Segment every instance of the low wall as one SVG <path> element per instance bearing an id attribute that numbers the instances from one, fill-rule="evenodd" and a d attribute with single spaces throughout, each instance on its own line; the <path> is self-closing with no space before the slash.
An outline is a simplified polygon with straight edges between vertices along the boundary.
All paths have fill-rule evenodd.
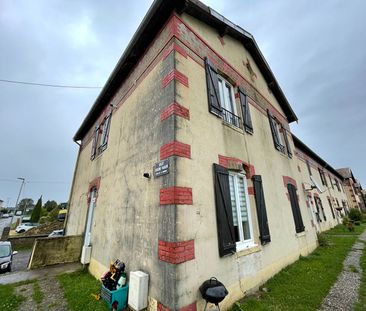
<path id="1" fill-rule="evenodd" d="M 65 263 L 76 262 L 80 260 L 82 245 L 82 236 L 65 236 L 61 237 L 40 238 L 36 239 L 33 248 L 32 254 L 29 262 L 28 269 L 33 269 L 51 265 Z"/>
<path id="2" fill-rule="evenodd" d="M 17 247 L 18 246 L 23 246 L 27 245 L 32 246 L 35 240 L 39 238 L 47 237 L 49 235 L 45 234 L 47 235 L 42 235 L 24 236 L 9 236 L 7 240 L 11 242 L 12 243 L 12 247 L 15 251 Z"/>

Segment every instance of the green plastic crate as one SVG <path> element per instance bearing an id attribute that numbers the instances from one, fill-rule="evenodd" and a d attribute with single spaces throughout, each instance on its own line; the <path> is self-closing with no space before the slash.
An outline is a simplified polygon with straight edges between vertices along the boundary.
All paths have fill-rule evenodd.
<path id="1" fill-rule="evenodd" d="M 128 291 L 129 287 L 127 283 L 125 286 L 119 289 L 112 291 L 109 290 L 102 285 L 101 291 L 101 295 L 102 299 L 106 302 L 110 310 L 111 308 L 112 310 L 112 305 L 114 301 L 118 301 L 118 306 L 117 310 L 119 311 L 122 310 L 127 307 L 127 303 Z"/>

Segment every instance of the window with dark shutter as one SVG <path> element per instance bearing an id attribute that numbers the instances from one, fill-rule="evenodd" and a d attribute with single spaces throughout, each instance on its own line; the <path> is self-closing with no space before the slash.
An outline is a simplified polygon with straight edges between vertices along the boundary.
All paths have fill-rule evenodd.
<path id="1" fill-rule="evenodd" d="M 319 197 L 315 197 L 315 202 L 318 215 L 319 215 L 320 210 L 322 211 L 322 215 L 325 222 L 326 221 L 326 217 L 324 209 L 322 203 L 321 199 Z M 320 216 L 319 217 L 320 219 Z"/>
<path id="2" fill-rule="evenodd" d="M 324 172 L 321 168 L 318 168 L 319 173 L 321 180 L 321 181 L 324 186 L 327 186 L 327 182 Z"/>
<path id="3" fill-rule="evenodd" d="M 284 152 L 284 146 L 282 145 L 279 130 L 278 128 L 279 126 L 272 113 L 268 110 L 267 109 L 269 121 L 272 134 L 275 148 L 280 151 L 283 152 Z"/>
<path id="4" fill-rule="evenodd" d="M 328 199 L 328 204 L 329 204 L 333 219 L 335 219 L 335 214 L 333 208 L 332 203 L 329 197 Z"/>
<path id="5" fill-rule="evenodd" d="M 289 143 L 287 132 L 287 130 L 283 127 L 282 126 L 283 134 L 286 146 L 288 156 L 290 157 L 288 158 L 292 158 L 292 152 L 291 147 Z"/>
<path id="6" fill-rule="evenodd" d="M 309 175 L 310 176 L 312 176 L 312 174 L 309 160 L 306 160 L 306 164 L 308 169 Z"/>
<path id="7" fill-rule="evenodd" d="M 295 224 L 295 229 L 297 233 L 304 231 L 305 227 L 304 227 L 300 209 L 298 201 L 297 192 L 295 186 L 291 184 L 287 185 L 289 196 L 290 196 L 290 200 L 293 216 Z"/>
<path id="8" fill-rule="evenodd" d="M 91 160 L 93 160 L 96 156 L 97 150 L 97 146 L 99 135 L 99 128 L 97 125 L 94 131 L 94 134 L 93 139 L 91 153 Z"/>
<path id="9" fill-rule="evenodd" d="M 252 134 L 253 134 L 253 128 L 250 111 L 249 107 L 249 103 L 248 103 L 246 94 L 245 93 L 243 88 L 239 87 L 239 92 L 241 105 L 243 118 L 243 123 L 244 129 L 247 133 Z"/>
<path id="10" fill-rule="evenodd" d="M 328 176 L 329 177 L 330 183 L 332 187 L 332 189 L 334 189 L 334 185 L 332 181 L 332 179 L 329 173 Z"/>
<path id="11" fill-rule="evenodd" d="M 214 183 L 215 191 L 216 213 L 218 235 L 218 239 L 219 253 L 220 257 L 232 254 L 236 251 L 236 245 L 234 228 L 233 221 L 231 202 L 230 190 L 229 181 L 229 173 L 227 169 L 219 165 L 214 164 Z"/>
<path id="12" fill-rule="evenodd" d="M 255 197 L 258 223 L 260 235 L 260 239 L 262 244 L 263 245 L 271 241 L 267 217 L 265 200 L 264 195 L 262 183 L 262 179 L 260 175 L 254 175 L 252 179 L 254 188 Z"/>
<path id="13" fill-rule="evenodd" d="M 112 113 L 112 110 L 105 119 L 103 124 L 102 127 L 102 132 L 100 144 L 99 148 L 99 152 L 103 152 L 106 149 L 108 141 L 110 125 Z"/>
<path id="14" fill-rule="evenodd" d="M 209 111 L 220 117 L 221 117 L 222 111 L 222 107 L 220 102 L 219 85 L 217 69 L 216 68 L 208 58 L 205 58 L 205 67 L 206 75 L 207 89 L 208 97 Z"/>

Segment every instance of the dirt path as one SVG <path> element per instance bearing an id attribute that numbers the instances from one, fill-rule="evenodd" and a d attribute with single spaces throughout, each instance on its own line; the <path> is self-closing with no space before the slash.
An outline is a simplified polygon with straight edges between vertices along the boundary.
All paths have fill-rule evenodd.
<path id="1" fill-rule="evenodd" d="M 15 288 L 16 293 L 25 297 L 25 301 L 21 305 L 18 310 L 37 311 L 44 311 L 48 310 L 57 311 L 68 311 L 67 304 L 63 294 L 63 291 L 60 286 L 58 280 L 53 276 L 42 278 L 34 282 L 29 284 L 19 286 Z M 37 297 L 34 297 L 37 290 L 41 292 L 35 295 L 39 297 L 37 302 Z"/>
<path id="2" fill-rule="evenodd" d="M 334 311 L 336 310 L 349 311 L 353 310 L 353 306 L 358 299 L 358 293 L 361 282 L 362 273 L 362 269 L 360 265 L 360 259 L 365 246 L 366 238 L 366 231 L 360 235 L 358 240 L 355 243 L 343 263 L 343 270 L 338 277 L 337 281 L 333 286 L 324 300 L 320 310 L 323 311 Z"/>

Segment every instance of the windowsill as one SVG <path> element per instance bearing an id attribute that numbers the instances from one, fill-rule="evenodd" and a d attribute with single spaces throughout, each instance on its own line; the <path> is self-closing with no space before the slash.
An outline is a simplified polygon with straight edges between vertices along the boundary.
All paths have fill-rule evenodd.
<path id="1" fill-rule="evenodd" d="M 261 246 L 257 245 L 259 244 L 251 244 L 246 247 L 244 247 L 239 250 L 238 249 L 236 253 L 237 257 L 240 257 L 244 256 L 261 251 Z"/>
<path id="2" fill-rule="evenodd" d="M 234 125 L 223 120 L 222 119 L 222 123 L 223 125 L 228 127 L 238 132 L 239 133 L 244 134 L 244 130 L 238 127 L 234 126 Z"/>
<path id="3" fill-rule="evenodd" d="M 297 233 L 294 235 L 298 238 L 302 237 L 306 235 L 306 231 L 302 231 L 302 232 Z"/>

